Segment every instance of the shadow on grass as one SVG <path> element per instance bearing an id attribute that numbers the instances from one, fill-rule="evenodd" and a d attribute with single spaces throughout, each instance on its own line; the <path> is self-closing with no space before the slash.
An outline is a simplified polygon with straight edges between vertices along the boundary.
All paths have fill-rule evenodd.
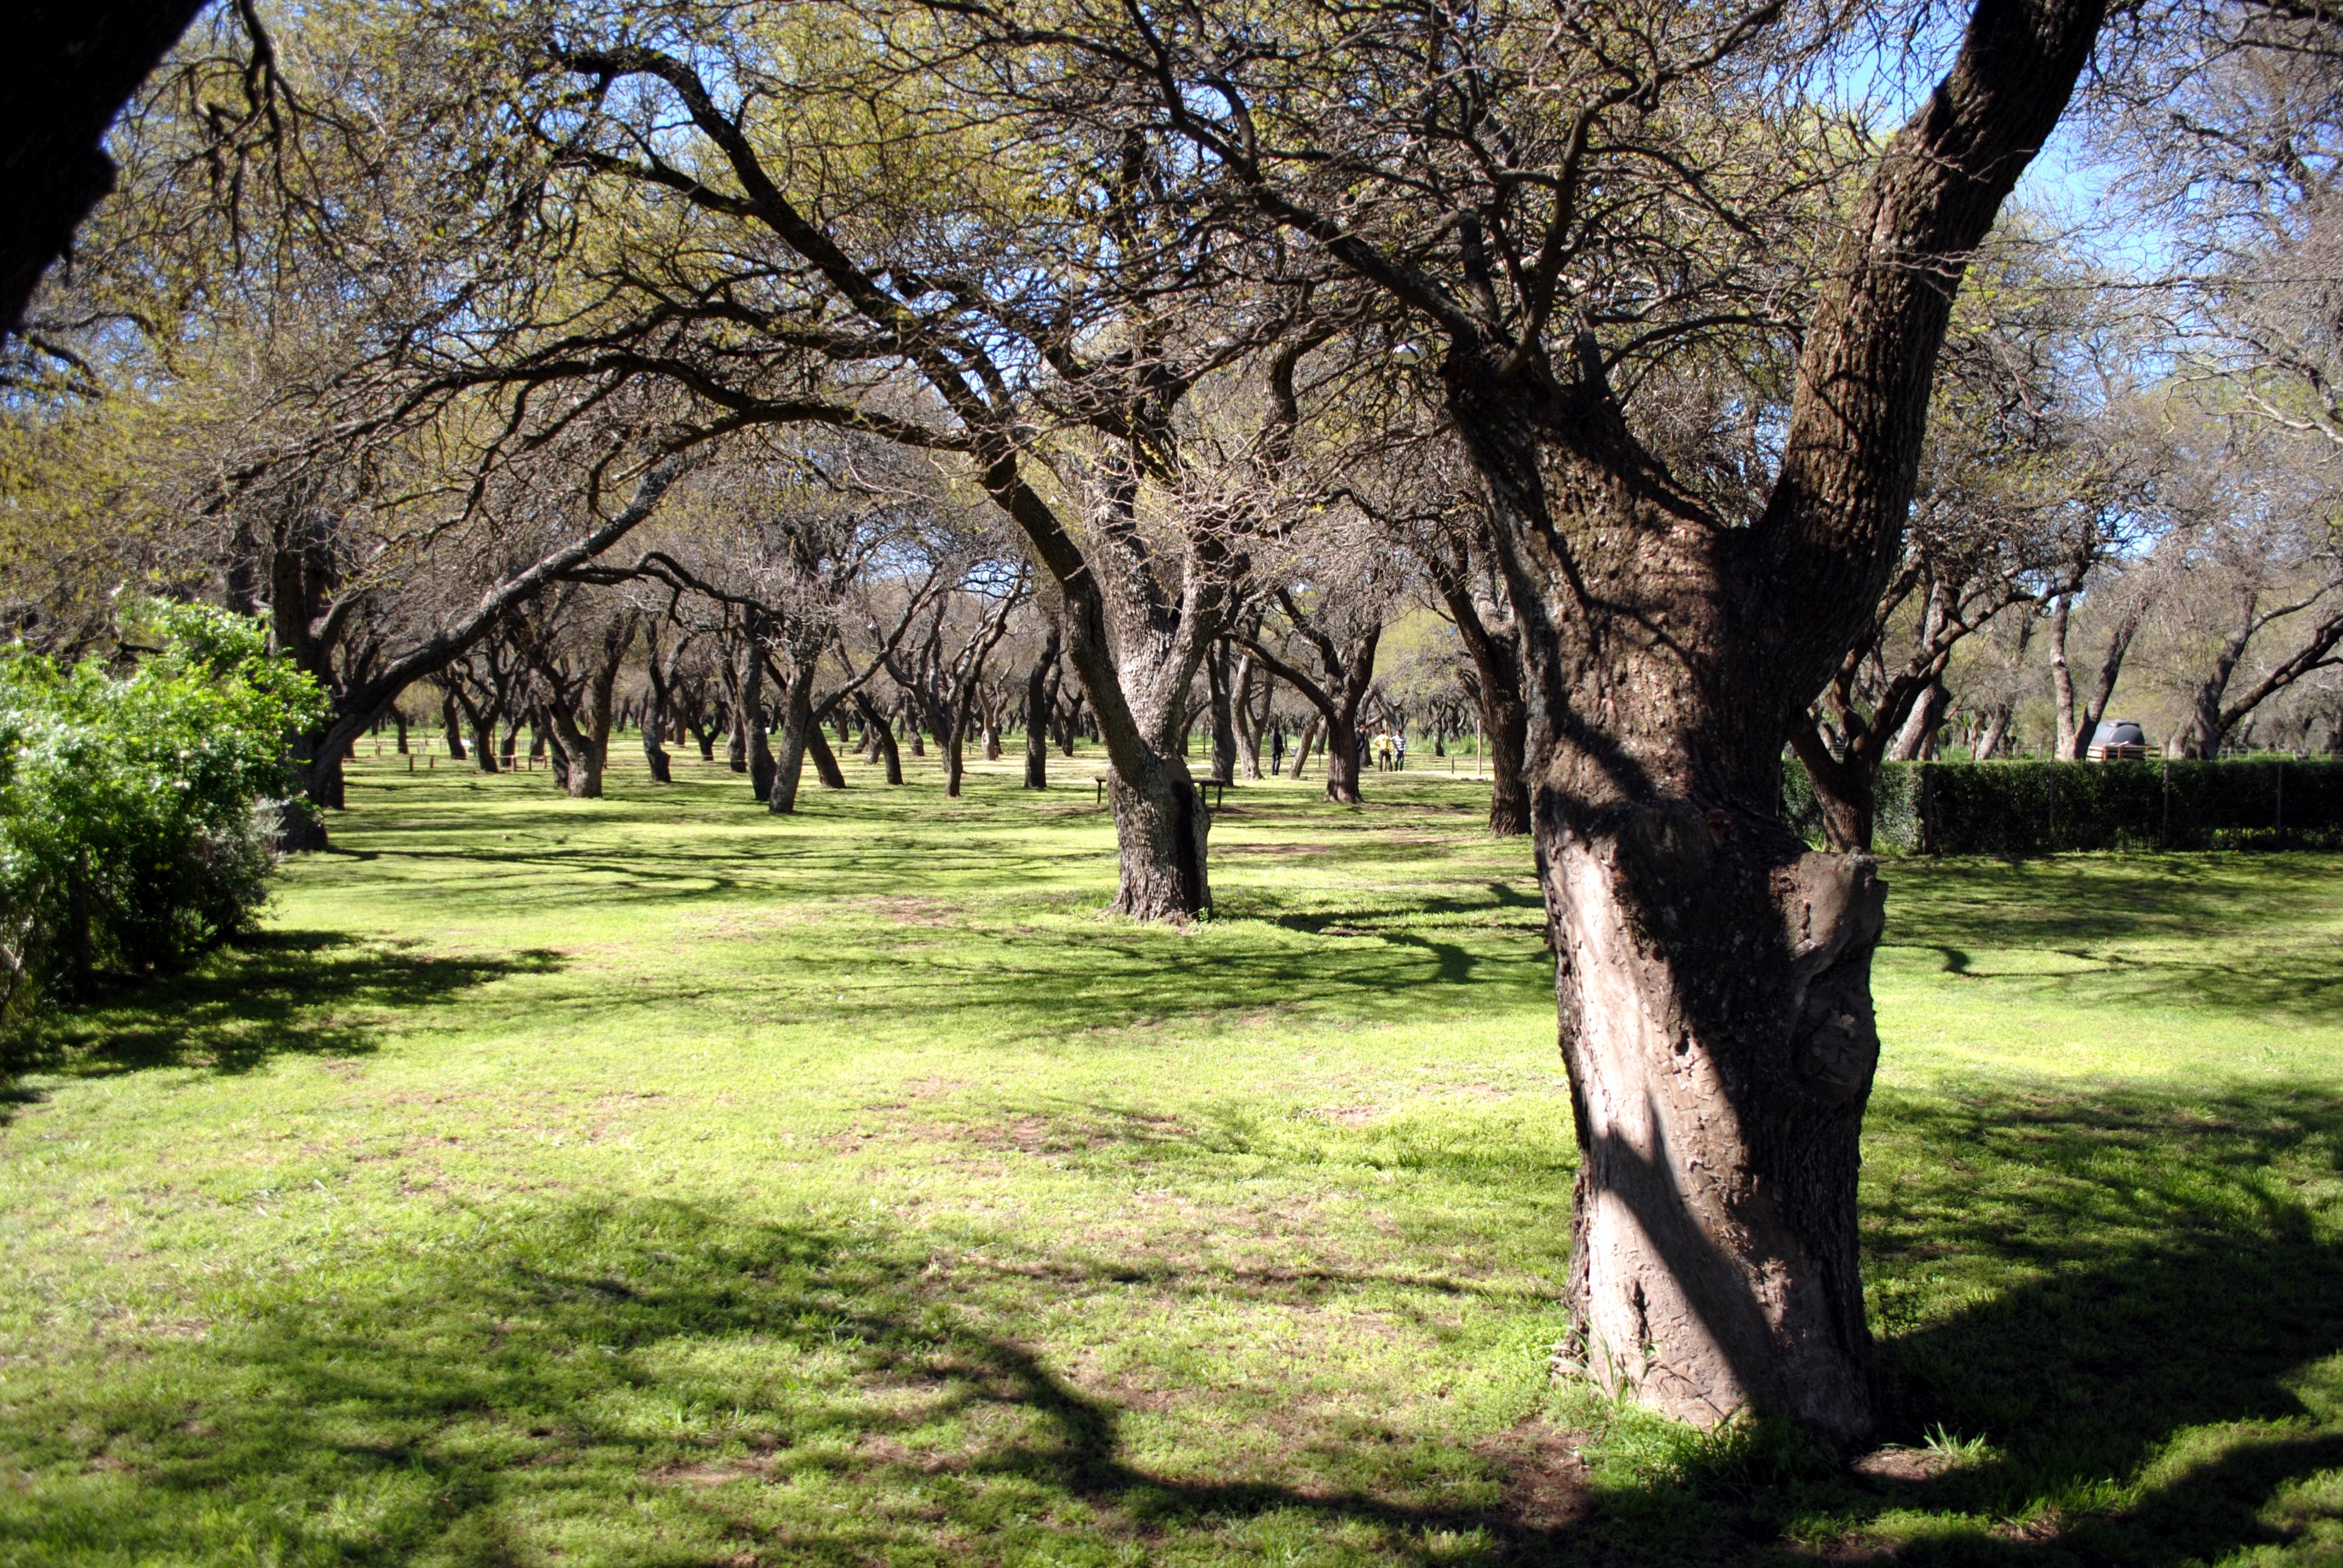
<path id="1" fill-rule="evenodd" d="M 1936 1430 L 1986 1442 L 1985 1456 L 1924 1483 L 1890 1488 L 1890 1505 L 1966 1520 L 2034 1520 L 2030 1531 L 1964 1524 L 1906 1550 L 1913 1560 L 2032 1558 L 2137 1563 L 2201 1562 L 2287 1538 L 2265 1515 L 2280 1488 L 2343 1464 L 2343 1275 L 2337 1177 L 2343 1172 L 2343 1101 L 2328 1084 L 2192 1092 L 1997 1089 L 1947 1101 L 1882 1102 L 1867 1154 L 1894 1171 L 1866 1216 L 1869 1271 L 1890 1327 L 1882 1362 L 1905 1440 Z M 1915 1281 L 1925 1293 L 1968 1293 L 1976 1304 L 1896 1329 L 1893 1308 Z"/>
<path id="2" fill-rule="evenodd" d="M 1130 1456 L 1116 1402 L 1076 1386 L 1025 1346 L 980 1326 L 905 1239 L 868 1225 L 754 1225 L 687 1204 L 642 1201 L 507 1216 L 490 1244 L 407 1274 L 382 1293 L 285 1302 L 199 1346 L 165 1346 L 153 1367 L 124 1370 L 105 1387 L 53 1391 L 8 1410 L 5 1443 L 38 1474 L 39 1507 L 0 1511 L 0 1556 L 40 1558 L 101 1527 L 122 1555 L 243 1553 L 300 1562 L 532 1560 L 555 1540 L 617 1562 L 949 1561 L 974 1550 L 990 1560 L 1111 1561 L 1172 1535 L 1211 1541 L 1262 1530 L 1351 1532 L 1397 1561 L 1540 1560 L 1567 1544 L 1554 1530 L 1510 1517 L 1492 1484 L 1488 1506 L 1444 1505 L 1423 1485 L 1378 1489 L 1373 1477 L 1408 1469 L 1403 1452 L 1374 1442 L 1349 1468 L 1358 1483 L 1301 1487 L 1151 1468 Z"/>
<path id="3" fill-rule="evenodd" d="M 259 932 L 206 957 L 186 974 L 119 984 L 101 1001 L 57 1010 L 43 1021 L 24 1048 L 18 1066 L 91 1077 L 163 1067 L 206 1066 L 226 1074 L 250 1071 L 279 1054 L 353 1055 L 373 1050 L 382 1014 L 444 1003 L 462 991 L 512 975 L 548 973 L 559 966 L 558 954 L 529 950 L 490 958 L 452 958 L 412 950 L 415 945 L 361 941 L 345 933 L 305 930 Z"/>
<path id="4" fill-rule="evenodd" d="M 1991 1445 L 1961 1469 L 1916 1481 L 1852 1479 L 1798 1442 L 1695 1440 L 1637 1473 L 1577 1472 L 1561 1439 L 1431 1459 L 1396 1431 L 1323 1428 L 1300 1406 L 1263 1413 L 1130 1374 L 1071 1373 L 1001 1325 L 1042 1318 L 1069 1294 L 1181 1287 L 1141 1271 L 940 1257 L 919 1236 L 865 1221 L 756 1223 L 707 1205 L 640 1201 L 491 1211 L 470 1236 L 363 1273 L 287 1284 L 245 1319 L 7 1407 L 0 1432 L 37 1504 L 0 1508 L 0 1556 L 69 1556 L 57 1544 L 102 1529 L 121 1551 L 313 1561 L 531 1561 L 550 1550 L 629 1562 L 1136 1561 L 1146 1555 L 1442 1563 L 1762 1563 L 1817 1547 L 1844 1561 L 1891 1542 L 1898 1561 L 2181 1564 L 2288 1540 L 2269 1509 L 2286 1487 L 2343 1464 L 2343 1246 L 2303 1190 L 2336 1176 L 2343 1098 L 2302 1088 L 2197 1098 L 2005 1091 L 1883 1108 L 1906 1180 L 1871 1211 L 1875 1276 L 1967 1267 L 1974 1304 L 1889 1332 L 1882 1354 L 1906 1439 L 1936 1425 Z M 1264 1420 L 1288 1436 L 1286 1452 L 1235 1477 L 1216 1455 L 1229 1422 Z M 1158 1141 L 1179 1131 L 1125 1107 L 1097 1106 L 1095 1136 Z M 1213 1285 L 1309 1299 L 1352 1282 L 1280 1273 Z"/>

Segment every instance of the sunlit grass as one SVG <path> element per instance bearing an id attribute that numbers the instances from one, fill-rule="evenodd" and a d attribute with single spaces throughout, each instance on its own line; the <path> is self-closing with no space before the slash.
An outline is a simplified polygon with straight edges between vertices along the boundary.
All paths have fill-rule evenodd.
<path id="1" fill-rule="evenodd" d="M 555 798 L 543 774 L 497 778 L 365 759 L 332 852 L 291 869 L 264 938 L 188 977 L 54 1019 L 0 1146 L 0 1563 L 1328 1563 L 1710 1561 L 1801 1552 L 2153 1562 L 2343 1553 L 2342 878 L 2328 859 L 2178 857 L 1891 866 L 1891 933 L 1878 970 L 1887 1060 L 1868 1133 L 1865 1223 L 1883 1380 L 1907 1456 L 1852 1475 L 1799 1435 L 1760 1424 L 1702 1437 L 1548 1380 L 1574 1157 L 1528 846 L 1480 835 L 1481 791 L 1438 770 L 1371 780 L 1363 813 L 1283 781 L 1237 788 L 1212 834 L 1217 919 L 1180 931 L 1110 920 L 1112 839 L 1080 761 L 1042 798 L 981 765 L 959 802 L 920 764 L 900 791 L 868 781 L 774 819 L 723 769 L 684 760 L 671 790 L 622 767 L 605 802 Z"/>

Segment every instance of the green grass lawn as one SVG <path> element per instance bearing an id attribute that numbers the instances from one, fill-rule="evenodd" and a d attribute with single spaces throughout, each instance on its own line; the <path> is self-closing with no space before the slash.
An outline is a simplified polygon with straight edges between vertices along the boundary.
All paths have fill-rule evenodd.
<path id="1" fill-rule="evenodd" d="M 983 766 L 958 802 L 919 764 L 907 788 L 809 793 L 802 816 L 772 819 L 723 769 L 681 760 L 671 789 L 621 767 L 608 801 L 558 799 L 543 773 L 497 778 L 366 759 L 331 851 L 289 868 L 262 937 L 187 976 L 43 1021 L 43 1060 L 0 1111 L 0 1563 L 1612 1563 L 1781 1560 L 2059 1563 L 2343 1563 L 2343 860 L 2274 855 L 1896 864 L 1878 985 L 1886 1060 L 1869 1123 L 1865 1212 L 1871 1297 L 1899 1448 L 1848 1469 L 1762 1423 L 1703 1438 L 1549 1380 L 1574 1155 L 1528 846 L 1481 835 L 1482 792 L 1439 771 L 1372 779 L 1363 812 L 1282 781 L 1234 789 L 1212 835 L 1218 919 L 1183 932 L 1111 920 L 1112 837 L 1079 762 L 1040 799 Z"/>

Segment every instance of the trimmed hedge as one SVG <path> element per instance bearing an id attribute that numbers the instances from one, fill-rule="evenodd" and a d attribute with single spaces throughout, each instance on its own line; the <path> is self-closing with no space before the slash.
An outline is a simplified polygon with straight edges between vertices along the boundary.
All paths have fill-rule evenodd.
<path id="1" fill-rule="evenodd" d="M 1877 779 L 1875 847 L 1881 853 L 1983 854 L 2022 857 L 2073 850 L 2278 849 L 2343 849 L 2343 760 L 2150 761 L 2105 763 L 2042 761 L 1885 763 Z M 1793 758 L 1784 764 L 1785 818 L 1812 843 L 1822 841 L 1821 813 L 1805 769 Z"/>

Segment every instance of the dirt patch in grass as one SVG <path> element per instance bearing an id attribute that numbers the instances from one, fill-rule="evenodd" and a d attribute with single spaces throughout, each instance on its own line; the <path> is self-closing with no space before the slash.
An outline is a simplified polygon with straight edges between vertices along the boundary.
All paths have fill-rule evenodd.
<path id="1" fill-rule="evenodd" d="M 1502 1477 L 1503 1517 L 1515 1530 L 1549 1533 L 1584 1523 L 1594 1510 L 1585 1466 L 1576 1452 L 1584 1436 L 1564 1431 L 1533 1418 L 1481 1441 L 1472 1451 L 1498 1469 Z"/>
<path id="2" fill-rule="evenodd" d="M 669 1464 L 647 1473 L 647 1478 L 660 1483 L 697 1487 L 712 1487 L 744 1479 L 763 1479 L 770 1473 L 770 1460 L 761 1456 L 745 1456 L 738 1458 Z"/>
<path id="3" fill-rule="evenodd" d="M 1188 1143 L 1200 1138 L 1200 1131 L 1177 1114 L 1086 1109 L 1063 1112 L 1026 1112 L 998 1119 L 959 1121 L 895 1121 L 881 1128 L 850 1127 L 832 1142 L 855 1147 L 876 1137 L 904 1143 L 974 1146 L 989 1152 L 1040 1155 L 1089 1152 L 1119 1146 Z"/>

